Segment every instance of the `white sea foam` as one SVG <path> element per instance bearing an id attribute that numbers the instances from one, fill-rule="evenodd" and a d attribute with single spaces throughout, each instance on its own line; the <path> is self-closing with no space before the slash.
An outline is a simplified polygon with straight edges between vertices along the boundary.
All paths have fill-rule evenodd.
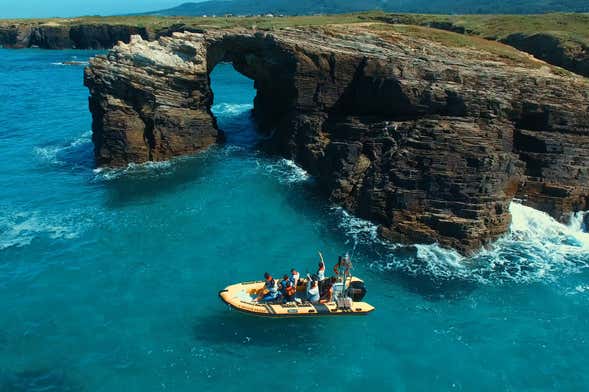
<path id="1" fill-rule="evenodd" d="M 509 233 L 497 242 L 488 250 L 483 251 L 478 257 L 482 262 L 480 272 L 493 281 L 513 281 L 526 283 L 547 280 L 554 280 L 563 274 L 578 273 L 589 267 L 589 234 L 582 231 L 578 228 L 562 224 L 545 213 L 518 203 L 513 202 L 510 207 L 512 222 Z"/>
<path id="2" fill-rule="evenodd" d="M 215 115 L 219 116 L 223 115 L 228 116 L 233 116 L 241 114 L 245 112 L 253 110 L 253 104 L 249 103 L 249 104 L 222 103 L 221 103 L 219 104 L 215 104 L 211 109 Z"/>
<path id="3" fill-rule="evenodd" d="M 361 242 L 376 242 L 385 243 L 378 237 L 378 227 L 374 223 L 357 217 L 349 213 L 340 207 L 333 207 L 332 209 L 339 217 L 339 227 L 345 231 L 349 238 L 348 242 L 356 243 Z"/>
<path id="4" fill-rule="evenodd" d="M 585 222 L 584 220 L 586 215 L 589 214 L 589 211 L 582 211 L 578 212 L 572 213 L 570 218 L 569 227 L 575 231 L 585 232 L 589 231 L 589 227 L 585 227 Z"/>
<path id="5" fill-rule="evenodd" d="M 146 175 L 148 176 L 165 175 L 172 173 L 173 161 L 161 161 L 157 162 L 149 161 L 141 164 L 131 163 L 122 168 L 98 168 L 93 170 L 94 174 L 95 174 L 94 181 L 111 181 L 127 175 Z"/>
<path id="6" fill-rule="evenodd" d="M 350 215 L 341 210 L 339 220 L 353 246 L 368 247 L 372 260 L 370 267 L 379 271 L 399 271 L 416 275 L 424 275 L 439 279 L 457 279 L 473 281 L 484 284 L 525 283 L 553 280 L 564 274 L 577 273 L 589 267 L 589 234 L 582 231 L 578 218 L 569 225 L 563 225 L 544 213 L 514 202 L 510 208 L 513 219 L 509 232 L 492 246 L 471 257 L 465 257 L 452 250 L 442 248 L 437 245 L 415 245 L 410 247 L 389 243 L 378 238 L 375 225 Z"/>
<path id="7" fill-rule="evenodd" d="M 64 219 L 50 216 L 46 216 L 38 212 L 13 212 L 0 217 L 0 251 L 12 247 L 22 247 L 31 244 L 33 240 L 44 236 L 53 239 L 71 239 L 76 238 L 79 234 L 76 227 L 64 223 Z M 6 211 L 8 209 L 2 208 Z"/>
<path id="8" fill-rule="evenodd" d="M 278 161 L 270 163 L 262 163 L 258 160 L 258 165 L 260 165 L 265 173 L 277 178 L 280 183 L 290 184 L 303 182 L 310 179 L 310 175 L 303 169 L 291 160 L 283 159 L 278 160 Z"/>
<path id="9" fill-rule="evenodd" d="M 513 202 L 510 207 L 510 211 L 512 215 L 512 222 L 509 235 L 498 243 L 500 244 L 506 241 L 511 242 L 517 241 L 532 244 L 549 252 L 554 252 L 558 254 L 566 254 L 585 253 L 589 252 L 589 233 L 582 232 L 581 222 L 573 222 L 572 224 L 566 225 L 560 223 L 545 213 L 523 205 Z"/>
<path id="10" fill-rule="evenodd" d="M 69 61 L 58 62 L 54 62 L 50 63 L 53 65 L 60 66 L 85 66 L 89 65 L 89 62 L 87 61 L 83 61 L 71 60 L 68 62 Z"/>
<path id="11" fill-rule="evenodd" d="M 59 159 L 61 154 L 66 154 L 70 152 L 76 148 L 91 143 L 92 131 L 87 131 L 78 137 L 70 141 L 63 144 L 55 145 L 50 145 L 42 147 L 35 147 L 34 150 L 35 153 L 42 161 L 53 164 L 63 164 L 64 162 Z"/>

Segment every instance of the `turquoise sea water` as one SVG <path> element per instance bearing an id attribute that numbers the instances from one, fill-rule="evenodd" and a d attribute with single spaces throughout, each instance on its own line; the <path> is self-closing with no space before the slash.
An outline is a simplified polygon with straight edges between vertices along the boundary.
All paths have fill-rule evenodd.
<path id="1" fill-rule="evenodd" d="M 82 85 L 83 68 L 59 65 L 59 61 L 87 59 L 93 52 L 74 51 L 0 50 L 0 391 L 244 391 L 284 387 L 291 391 L 452 390 L 466 391 L 531 390 L 589 390 L 586 361 L 589 355 L 589 235 L 582 232 L 578 218 L 565 227 L 541 213 L 514 202 L 512 231 L 493 248 L 469 260 L 434 246 L 403 247 L 379 241 L 372 226 L 327 203 L 306 173 L 291 162 L 261 153 L 249 114 L 254 93 L 252 82 L 235 73 L 230 65 L 221 64 L 214 70 L 215 112 L 228 135 L 228 143 L 194 157 L 112 171 L 94 170 L 86 89 Z M 368 317 L 291 320 L 258 319 L 230 311 L 218 300 L 216 291 L 233 282 L 260 278 L 266 270 L 278 275 L 295 266 L 303 273 L 315 269 L 319 248 L 332 264 L 340 252 L 352 252 L 356 275 L 366 279 L 369 291 L 366 299 L 378 309 Z"/>

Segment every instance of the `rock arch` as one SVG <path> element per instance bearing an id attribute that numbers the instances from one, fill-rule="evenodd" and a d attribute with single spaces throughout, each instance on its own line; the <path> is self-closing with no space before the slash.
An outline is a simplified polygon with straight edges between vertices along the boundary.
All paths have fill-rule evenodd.
<path id="1" fill-rule="evenodd" d="M 380 225 L 382 235 L 394 241 L 439 243 L 469 254 L 506 232 L 510 222 L 509 203 L 516 196 L 562 220 L 572 210 L 589 209 L 589 82 L 579 77 L 562 75 L 538 64 L 486 57 L 483 53 L 467 49 L 446 48 L 433 42 L 400 35 L 392 36 L 358 28 L 334 27 L 323 29 L 286 29 L 274 32 L 214 31 L 201 34 L 177 33 L 150 43 L 135 36 L 129 44 L 120 44 L 106 55 L 93 59 L 85 74 L 85 84 L 89 87 L 96 159 L 99 166 L 120 166 L 132 162 L 144 162 L 197 152 L 222 139 L 210 109 L 213 98 L 208 74 L 219 61 L 230 61 L 239 72 L 253 79 L 257 92 L 254 104 L 254 115 L 263 128 L 273 130 L 270 147 L 275 152 L 296 161 L 317 178 L 321 187 L 332 201 Z"/>

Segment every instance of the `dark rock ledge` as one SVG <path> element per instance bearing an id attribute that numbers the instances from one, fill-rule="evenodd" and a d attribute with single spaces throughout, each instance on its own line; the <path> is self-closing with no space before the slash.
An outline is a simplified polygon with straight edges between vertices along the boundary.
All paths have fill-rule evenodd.
<path id="1" fill-rule="evenodd" d="M 589 82 L 581 77 L 557 75 L 545 64 L 533 59 L 519 64 L 472 49 L 447 48 L 432 42 L 395 33 L 376 33 L 357 25 L 314 29 L 287 29 L 269 33 L 231 30 L 202 33 L 175 33 L 151 43 L 135 36 L 129 44 L 119 44 L 105 56 L 95 57 L 85 72 L 85 83 L 89 90 L 96 158 L 98 166 L 121 166 L 133 162 L 157 161 L 202 150 L 223 138 L 210 111 L 213 98 L 208 74 L 219 61 L 231 61 L 239 72 L 255 80 L 256 93 L 254 114 L 263 130 L 272 130 L 271 151 L 294 160 L 314 176 L 331 201 L 380 225 L 382 236 L 395 241 L 429 243 L 437 242 L 466 254 L 478 250 L 507 231 L 510 223 L 509 204 L 514 197 L 563 221 L 571 211 L 589 209 Z"/>

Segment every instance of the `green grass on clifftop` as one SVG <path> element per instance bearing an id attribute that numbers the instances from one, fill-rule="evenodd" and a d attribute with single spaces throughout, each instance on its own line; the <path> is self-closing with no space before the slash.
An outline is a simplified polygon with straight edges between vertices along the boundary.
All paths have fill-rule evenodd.
<path id="1" fill-rule="evenodd" d="M 468 34 L 479 35 L 487 39 L 502 40 L 513 34 L 518 33 L 527 35 L 540 34 L 554 34 L 563 38 L 574 39 L 589 45 L 589 14 L 581 13 L 574 14 L 566 13 L 559 13 L 555 14 L 525 15 L 430 15 L 388 14 L 384 18 L 406 24 L 427 25 L 434 23 L 447 23 L 457 28 L 463 28 Z"/>
<path id="2" fill-rule="evenodd" d="M 156 32 L 171 26 L 181 24 L 195 28 L 231 28 L 236 27 L 270 29 L 298 26 L 317 26 L 329 24 L 339 24 L 360 23 L 370 21 L 391 21 L 395 23 L 426 26 L 432 23 L 447 23 L 458 28 L 463 28 L 468 34 L 477 35 L 490 39 L 499 40 L 515 33 L 531 34 L 542 33 L 552 33 L 584 42 L 589 44 L 589 14 L 552 14 L 530 15 L 432 15 L 410 14 L 388 14 L 378 11 L 348 14 L 280 17 L 174 17 L 148 16 L 128 16 L 106 17 L 91 16 L 78 18 L 48 19 L 0 19 L 0 25 L 17 24 L 45 24 L 62 25 L 97 24 L 130 25 L 148 28 Z"/>
<path id="3" fill-rule="evenodd" d="M 178 30 L 185 28 L 190 30 L 239 28 L 272 30 L 289 27 L 306 26 L 321 26 L 337 24 L 351 24 L 372 22 L 383 23 L 394 27 L 398 32 L 424 38 L 428 38 L 452 46 L 462 47 L 467 46 L 481 48 L 492 52 L 505 59 L 515 60 L 522 55 L 504 46 L 490 44 L 491 41 L 501 41 L 528 52 L 548 62 L 565 68 L 582 75 L 589 76 L 589 14 L 577 13 L 565 13 L 530 15 L 456 15 L 390 14 L 379 11 L 331 15 L 272 17 L 257 16 L 253 17 L 173 17 L 153 16 L 83 17 L 77 18 L 0 20 L 0 27 L 8 25 L 34 25 L 67 26 L 87 24 L 102 24 L 135 26 L 144 28 L 156 35 L 171 28 Z M 536 35 L 548 37 L 548 41 L 536 40 L 532 47 L 522 40 Z M 463 34 L 444 34 L 442 30 L 458 32 Z M 421 28 L 410 28 L 406 26 L 418 26 Z M 423 30 L 427 27 L 437 28 Z"/>

